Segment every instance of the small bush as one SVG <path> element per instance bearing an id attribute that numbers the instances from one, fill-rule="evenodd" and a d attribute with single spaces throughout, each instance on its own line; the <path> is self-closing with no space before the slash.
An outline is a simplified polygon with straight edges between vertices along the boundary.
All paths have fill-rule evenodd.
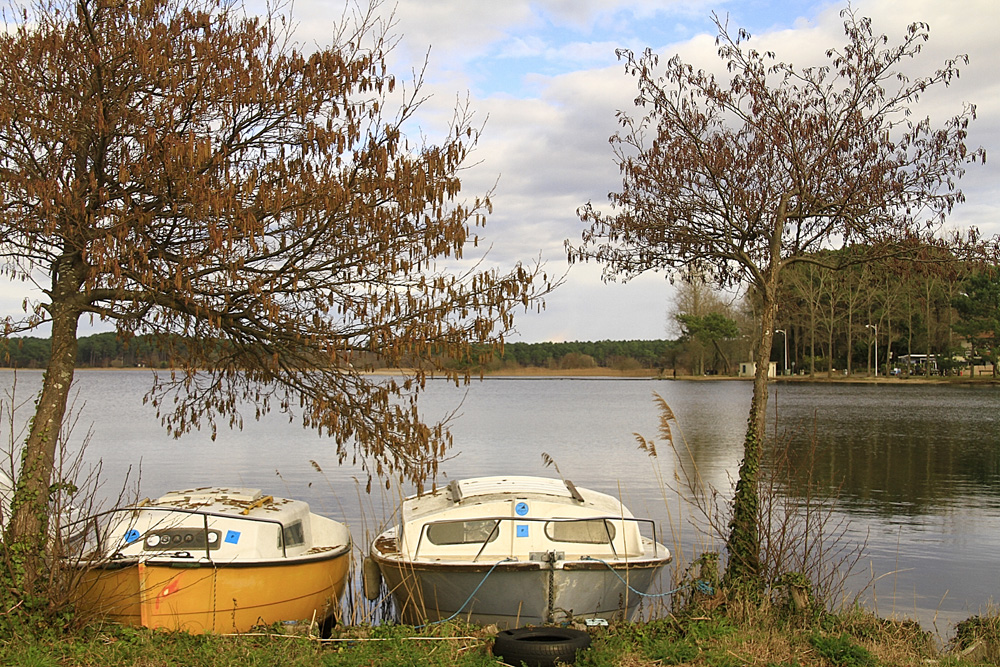
<path id="1" fill-rule="evenodd" d="M 958 653 L 965 659 L 978 664 L 1000 664 L 1000 613 L 995 612 L 985 615 L 974 616 L 960 622 L 956 626 L 956 633 L 950 644 L 952 651 Z"/>
<path id="2" fill-rule="evenodd" d="M 847 632 L 835 637 L 819 635 L 812 635 L 809 641 L 819 654 L 838 667 L 875 667 L 878 663 L 874 656 L 866 649 L 857 645 Z"/>

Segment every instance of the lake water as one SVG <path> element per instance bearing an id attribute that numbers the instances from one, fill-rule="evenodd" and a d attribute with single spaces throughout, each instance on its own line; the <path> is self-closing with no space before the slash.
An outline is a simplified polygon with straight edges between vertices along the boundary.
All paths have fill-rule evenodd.
<path id="1" fill-rule="evenodd" d="M 928 629 L 948 637 L 955 622 L 980 612 L 997 597 L 1000 580 L 1000 388 L 934 385 L 779 384 L 772 388 L 771 425 L 788 450 L 794 477 L 779 492 L 796 503 L 809 495 L 837 499 L 831 521 L 838 526 L 839 550 L 866 546 L 851 585 L 863 592 L 862 602 L 882 615 L 916 619 Z M 451 458 L 441 464 L 439 481 L 491 474 L 563 475 L 579 485 L 619 496 L 634 513 L 656 519 L 665 541 L 683 559 L 720 545 L 691 526 L 699 518 L 676 489 L 677 459 L 659 434 L 660 412 L 653 394 L 663 398 L 675 415 L 673 440 L 704 482 L 727 499 L 740 461 L 751 388 L 750 382 L 529 378 L 492 378 L 460 388 L 444 381 L 430 381 L 420 403 L 428 420 L 455 412 Z M 177 488 L 211 485 L 242 485 L 308 501 L 315 510 L 350 524 L 360 551 L 388 523 L 406 488 L 376 489 L 365 495 L 366 475 L 356 466 L 338 466 L 333 444 L 278 414 L 245 425 L 242 431 L 221 430 L 214 442 L 205 432 L 172 439 L 142 400 L 151 383 L 150 372 L 102 370 L 77 372 L 73 447 L 86 440 L 85 467 L 93 469 L 100 461 L 101 497 L 115 499 L 126 478 L 139 482 L 141 496 L 153 497 Z M 9 407 L 14 386 L 15 425 L 28 418 L 41 373 L 0 371 L 0 395 Z M 655 441 L 659 452 L 655 459 L 637 447 L 636 433 Z M 9 409 L 3 408 L 0 433 L 9 434 Z M 811 468 L 813 486 L 804 484 Z"/>

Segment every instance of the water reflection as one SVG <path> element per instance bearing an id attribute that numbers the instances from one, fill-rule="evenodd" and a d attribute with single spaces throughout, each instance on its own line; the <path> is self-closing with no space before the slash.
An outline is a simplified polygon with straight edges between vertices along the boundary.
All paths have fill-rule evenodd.
<path id="1" fill-rule="evenodd" d="M 778 388 L 779 417 L 792 444 L 791 453 L 801 470 L 812 464 L 815 480 L 823 484 L 829 494 L 838 495 L 844 510 L 887 517 L 910 517 L 973 505 L 997 508 L 1000 504 L 1000 425 L 995 418 L 1000 392 L 996 388 L 920 386 L 891 387 L 810 385 Z M 802 493 L 803 487 L 793 484 L 788 493 Z"/>

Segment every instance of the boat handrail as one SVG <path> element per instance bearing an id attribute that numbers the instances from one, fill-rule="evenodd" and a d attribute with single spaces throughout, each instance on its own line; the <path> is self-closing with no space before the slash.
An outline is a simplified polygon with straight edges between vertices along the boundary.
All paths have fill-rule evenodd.
<path id="1" fill-rule="evenodd" d="M 616 558 L 618 557 L 617 550 L 614 545 L 614 540 L 607 529 L 607 521 L 629 522 L 648 525 L 652 531 L 653 557 L 657 558 L 659 545 L 655 521 L 648 518 L 607 515 L 605 516 L 569 517 L 535 517 L 489 516 L 467 517 L 452 519 L 438 519 L 423 523 L 412 558 L 417 560 L 425 537 L 432 526 L 465 523 L 470 521 L 483 522 L 493 521 L 494 525 L 490 532 L 483 541 L 473 561 L 477 562 L 493 536 L 498 530 L 502 522 L 566 523 L 600 521 L 605 522 L 605 530 L 609 539 L 607 543 Z M 588 544 L 604 544 L 602 541 Z M 477 544 L 477 542 L 469 542 L 465 544 Z"/>
<path id="2" fill-rule="evenodd" d="M 287 558 L 287 550 L 285 542 L 284 525 L 281 521 L 273 518 L 248 516 L 243 514 L 235 514 L 180 507 L 165 507 L 141 504 L 133 506 L 121 507 L 103 511 L 82 519 L 69 523 L 66 527 L 83 523 L 93 523 L 98 552 L 103 554 L 106 550 L 101 543 L 101 532 L 98 519 L 115 514 L 130 512 L 132 513 L 157 511 L 167 513 L 179 513 L 191 515 L 200 515 L 203 519 L 203 529 L 205 536 L 205 557 L 211 559 L 209 543 L 207 538 L 209 529 L 208 522 L 210 517 L 270 524 L 278 526 L 282 554 L 282 558 Z"/>

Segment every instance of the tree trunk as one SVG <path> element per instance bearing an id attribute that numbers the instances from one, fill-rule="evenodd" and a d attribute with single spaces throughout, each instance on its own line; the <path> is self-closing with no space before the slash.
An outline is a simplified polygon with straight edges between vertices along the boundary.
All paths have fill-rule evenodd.
<path id="1" fill-rule="evenodd" d="M 724 365 L 724 374 L 728 376 L 730 373 L 730 363 L 727 356 L 722 349 L 719 343 L 718 339 L 713 339 L 713 343 L 716 350 L 718 354 L 721 358 Z"/>
<path id="2" fill-rule="evenodd" d="M 830 300 L 829 307 L 829 313 L 827 333 L 827 350 L 828 378 L 832 377 L 834 373 L 834 344 L 836 324 L 836 301 L 835 286 L 831 282 L 829 293 Z"/>
<path id="3" fill-rule="evenodd" d="M 925 283 L 926 328 L 927 332 L 926 359 L 926 376 L 930 378 L 931 370 L 932 348 L 933 350 L 932 339 L 933 329 L 931 324 L 933 289 L 933 279 L 928 278 Z"/>
<path id="4" fill-rule="evenodd" d="M 754 583 L 760 571 L 760 541 L 758 479 L 762 449 L 766 426 L 770 358 L 776 307 L 771 298 L 767 296 L 761 317 L 762 328 L 760 342 L 755 355 L 755 370 L 753 394 L 744 445 L 744 457 L 741 463 L 733 501 L 733 510 L 727 546 L 729 557 L 725 578 L 727 583 L 744 585 Z"/>
<path id="5" fill-rule="evenodd" d="M 888 371 L 890 367 L 892 346 L 891 345 L 891 315 L 887 315 L 886 328 L 886 348 L 884 353 L 879 356 L 881 363 L 884 367 L 883 376 L 886 377 L 889 375 Z"/>
<path id="6" fill-rule="evenodd" d="M 744 458 L 741 463 L 733 500 L 730 530 L 726 545 L 729 557 L 724 579 L 727 585 L 750 591 L 760 588 L 760 518 L 758 481 L 766 426 L 770 360 L 778 303 L 778 292 L 781 263 L 781 241 L 789 196 L 785 195 L 777 213 L 769 244 L 769 261 L 757 284 L 762 302 L 760 321 L 760 340 L 755 356 L 755 370 L 753 394 L 744 445 Z"/>
<path id="7" fill-rule="evenodd" d="M 727 547 L 729 558 L 725 576 L 726 583 L 750 588 L 757 582 L 760 571 L 760 543 L 758 478 L 766 426 L 770 359 L 777 306 L 774 287 L 770 286 L 763 291 L 760 341 L 754 356 L 755 364 L 754 387 L 744 446 L 744 457 L 741 463 L 733 501 L 733 508 Z"/>
<path id="8" fill-rule="evenodd" d="M 810 378 L 814 378 L 816 371 L 816 351 L 817 319 L 816 312 L 818 308 L 818 303 L 820 298 L 819 291 L 813 280 L 816 270 L 814 266 L 810 265 L 808 270 L 809 274 L 809 342 L 810 368 L 809 372 Z"/>
<path id="9" fill-rule="evenodd" d="M 5 531 L 4 540 L 18 566 L 13 569 L 25 593 L 31 591 L 38 575 L 47 540 L 51 485 L 60 431 L 74 374 L 77 351 L 77 328 L 80 312 L 75 304 L 81 283 L 79 267 L 67 266 L 65 271 L 57 271 L 54 279 L 51 310 L 51 357 L 43 378 L 42 388 L 21 457 L 21 464 L 11 508 L 11 519 Z"/>
<path id="10" fill-rule="evenodd" d="M 853 306 L 849 306 L 848 312 L 846 332 L 846 347 L 847 351 L 846 374 L 849 378 L 853 372 Z"/>

